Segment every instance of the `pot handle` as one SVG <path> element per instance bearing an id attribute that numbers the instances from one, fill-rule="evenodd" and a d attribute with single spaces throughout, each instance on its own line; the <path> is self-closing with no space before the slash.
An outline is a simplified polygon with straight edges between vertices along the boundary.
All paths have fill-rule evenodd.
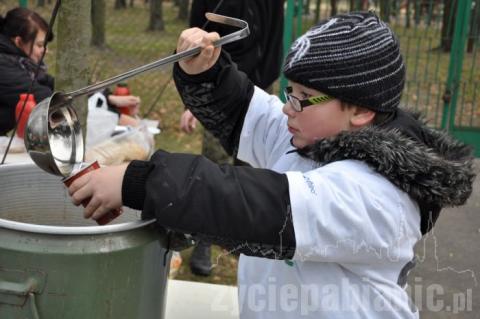
<path id="1" fill-rule="evenodd" d="M 27 274 L 22 271 L 8 271 L 10 278 L 12 274 L 24 277 L 18 282 L 6 280 L 4 279 L 5 270 L 0 271 L 0 304 L 6 304 L 15 306 L 19 306 L 22 308 L 25 306 L 29 307 L 31 319 L 39 319 L 39 313 L 36 304 L 36 293 L 41 293 L 45 282 L 45 275 L 38 272 Z M 23 278 L 27 275 L 26 279 Z"/>

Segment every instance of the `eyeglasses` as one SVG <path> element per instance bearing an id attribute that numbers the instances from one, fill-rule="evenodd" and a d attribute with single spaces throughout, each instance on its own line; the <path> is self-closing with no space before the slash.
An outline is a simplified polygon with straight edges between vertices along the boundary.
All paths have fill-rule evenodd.
<path id="1" fill-rule="evenodd" d="M 333 97 L 326 95 L 322 95 L 311 97 L 301 100 L 291 94 L 293 90 L 292 87 L 288 86 L 290 87 L 285 87 L 284 92 L 285 99 L 289 102 L 294 110 L 298 112 L 302 112 L 304 107 L 305 107 L 322 103 L 335 99 Z"/>

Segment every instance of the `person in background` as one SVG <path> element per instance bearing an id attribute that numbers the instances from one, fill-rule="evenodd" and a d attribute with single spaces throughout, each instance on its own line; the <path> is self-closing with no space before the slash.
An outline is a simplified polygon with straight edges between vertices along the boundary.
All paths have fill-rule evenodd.
<path id="1" fill-rule="evenodd" d="M 102 93 L 107 97 L 107 101 L 109 106 L 109 110 L 118 114 L 119 116 L 119 120 L 118 124 L 124 126 L 137 126 L 139 123 L 139 114 L 141 101 L 140 97 L 133 95 L 129 95 L 121 96 L 113 94 L 110 90 L 104 90 Z M 123 107 L 129 107 L 129 115 L 124 114 L 120 112 L 119 108 Z"/>
<path id="2" fill-rule="evenodd" d="M 201 28 L 210 32 L 217 32 L 222 36 L 234 32 L 236 28 L 206 21 L 205 13 L 212 12 L 227 16 L 238 18 L 248 22 L 250 30 L 250 35 L 244 39 L 226 45 L 222 48 L 229 53 L 232 59 L 237 65 L 239 70 L 245 72 L 250 80 L 257 86 L 271 93 L 273 84 L 280 74 L 282 59 L 282 47 L 284 4 L 284 0 L 268 0 L 264 1 L 252 0 L 239 1 L 235 0 L 193 0 L 191 8 L 190 21 L 190 26 Z M 190 268 L 193 274 L 208 276 L 211 272 L 211 256 L 210 243 L 199 241 L 193 250 L 190 261 Z M 217 163 L 228 163 L 230 159 L 217 140 L 206 129 L 203 134 L 202 154 Z M 180 118 L 180 126 L 183 131 L 189 134 L 196 128 L 197 120 L 187 108 Z M 246 165 L 239 161 L 234 156 L 234 164 L 239 165 Z"/>
<path id="3" fill-rule="evenodd" d="M 15 109 L 21 93 L 27 93 L 29 89 L 36 70 L 45 49 L 45 43 L 53 40 L 53 34 L 46 40 L 48 25 L 44 19 L 35 12 L 24 8 L 16 8 L 7 12 L 5 17 L 0 16 L 0 135 L 6 135 L 6 133 L 14 128 L 15 124 Z M 32 92 L 37 102 L 49 97 L 52 93 L 54 88 L 54 78 L 48 74 L 46 66 L 42 62 L 37 79 L 33 82 Z"/>
<path id="4" fill-rule="evenodd" d="M 53 40 L 53 33 L 47 38 L 48 24 L 39 14 L 26 8 L 15 8 L 7 12 L 6 17 L 0 16 L 0 135 L 5 135 L 15 127 L 15 109 L 21 93 L 28 93 L 38 65 L 45 50 L 45 44 Z M 37 103 L 52 95 L 54 91 L 54 78 L 48 74 L 46 65 L 42 62 L 40 66 L 39 74 L 33 83 L 32 92 Z M 108 102 L 113 105 L 123 105 L 140 104 L 140 98 L 133 96 L 117 96 L 107 95 Z M 121 114 L 119 118 L 119 125 L 138 126 L 138 120 L 133 117 Z"/>
<path id="5" fill-rule="evenodd" d="M 86 198 L 92 198 L 84 211 L 84 218 L 98 219 L 112 209 L 125 206 L 141 210 L 143 219 L 155 218 L 159 226 L 206 239 L 241 254 L 238 266 L 238 291 L 240 318 L 279 319 L 285 318 L 376 319 L 419 318 L 419 312 L 406 292 L 408 272 L 415 266 L 415 244 L 434 227 L 443 207 L 463 205 L 471 195 L 475 174 L 472 148 L 443 132 L 431 128 L 415 113 L 399 107 L 406 78 L 406 72 L 398 40 L 391 29 L 372 12 L 354 12 L 334 16 L 315 25 L 293 43 L 282 69 L 290 85 L 285 91 L 286 103 L 255 86 L 231 61 L 228 55 L 212 45 L 220 36 L 195 28 L 185 30 L 178 41 L 177 53 L 202 45 L 203 49 L 198 56 L 176 63 L 173 70 L 176 86 L 185 104 L 207 129 L 213 133 L 227 150 L 253 166 L 249 167 L 216 164 L 200 155 L 172 153 L 160 149 L 147 161 L 133 161 L 129 164 L 100 168 L 77 179 L 69 188 L 73 203 L 78 206 Z"/>

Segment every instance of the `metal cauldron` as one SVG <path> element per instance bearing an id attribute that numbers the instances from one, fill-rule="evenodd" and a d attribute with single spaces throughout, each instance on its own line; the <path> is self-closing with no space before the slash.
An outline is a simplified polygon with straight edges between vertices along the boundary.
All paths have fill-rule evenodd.
<path id="1" fill-rule="evenodd" d="M 90 318 L 161 319 L 164 315 L 167 279 L 169 268 L 169 255 L 166 250 L 166 235 L 153 225 L 153 220 L 141 221 L 137 211 L 127 211 L 108 226 L 97 226 L 94 221 L 84 219 L 82 209 L 72 205 L 66 190 L 58 177 L 45 173 L 33 164 L 9 164 L 0 166 L 0 269 L 0 318 L 81 319 Z"/>

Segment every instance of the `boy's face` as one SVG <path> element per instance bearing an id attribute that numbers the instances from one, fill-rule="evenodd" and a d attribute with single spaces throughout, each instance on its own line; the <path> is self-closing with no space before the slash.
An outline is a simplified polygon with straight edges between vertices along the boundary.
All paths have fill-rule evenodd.
<path id="1" fill-rule="evenodd" d="M 293 109 L 288 101 L 284 106 L 283 111 L 288 117 L 288 130 L 293 136 L 292 142 L 295 147 L 300 148 L 312 144 L 319 139 L 333 136 L 343 131 L 351 129 L 351 119 L 353 118 L 355 109 L 347 107 L 342 108 L 341 103 L 337 98 L 323 103 L 313 105 L 303 108 L 303 112 L 298 112 Z M 292 89 L 291 95 L 301 100 L 311 97 L 322 95 L 323 93 L 294 82 L 290 82 Z"/>

